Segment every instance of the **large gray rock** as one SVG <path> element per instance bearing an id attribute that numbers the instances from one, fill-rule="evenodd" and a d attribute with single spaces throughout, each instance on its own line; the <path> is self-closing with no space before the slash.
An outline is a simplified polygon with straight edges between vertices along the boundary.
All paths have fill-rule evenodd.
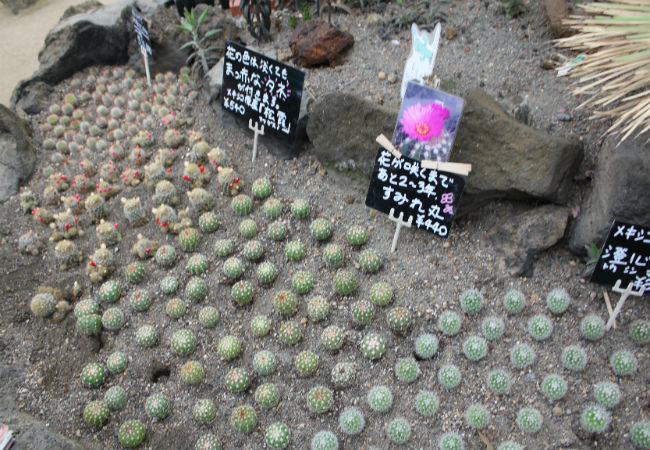
<path id="1" fill-rule="evenodd" d="M 342 169 L 359 169 L 369 178 L 372 173 L 374 161 L 378 148 L 375 138 L 381 133 L 391 139 L 399 111 L 389 109 L 345 93 L 330 93 L 314 104 L 310 112 L 307 127 L 307 134 L 313 145 L 313 150 L 318 159 L 324 164 Z"/>
<path id="2" fill-rule="evenodd" d="M 616 219 L 640 225 L 650 226 L 650 156 L 646 141 L 647 135 L 639 138 L 626 140 L 618 146 L 615 138 L 608 138 L 601 147 L 594 176 L 593 189 L 581 206 L 581 212 L 575 222 L 570 235 L 569 246 L 574 252 L 585 253 L 585 245 L 593 243 L 599 246 L 604 242 L 612 221 Z"/>
<path id="3" fill-rule="evenodd" d="M 551 205 L 545 205 L 512 217 L 488 231 L 484 242 L 496 257 L 498 268 L 498 272 L 515 276 L 531 276 L 533 272 L 533 264 L 536 255 L 545 250 L 555 245 L 564 237 L 569 217 L 569 208 Z"/>
<path id="4" fill-rule="evenodd" d="M 532 199 L 562 204 L 566 202 L 573 177 L 583 157 L 583 151 L 581 142 L 553 136 L 524 125 L 507 114 L 498 103 L 481 90 L 473 90 L 467 96 L 452 155 L 453 162 L 472 163 L 472 171 L 469 176 L 461 202 L 462 210 L 467 211 L 492 199 L 500 198 L 509 199 Z"/>
<path id="5" fill-rule="evenodd" d="M 31 85 L 29 90 L 25 91 L 25 94 L 21 100 L 20 107 L 26 114 L 36 114 L 47 109 L 51 102 L 50 97 L 53 90 L 52 86 L 42 81 L 36 81 Z"/>
<path id="6" fill-rule="evenodd" d="M 27 121 L 19 117 L 5 106 L 0 103 L 0 202 L 3 202 L 16 193 L 20 185 L 27 181 L 33 172 L 36 160 L 36 152 L 31 137 L 31 127 Z"/>
<path id="7" fill-rule="evenodd" d="M 16 15 L 21 11 L 19 10 L 25 9 L 29 7 L 37 2 L 37 0 L 2 0 L 2 3 L 11 9 L 12 13 Z"/>

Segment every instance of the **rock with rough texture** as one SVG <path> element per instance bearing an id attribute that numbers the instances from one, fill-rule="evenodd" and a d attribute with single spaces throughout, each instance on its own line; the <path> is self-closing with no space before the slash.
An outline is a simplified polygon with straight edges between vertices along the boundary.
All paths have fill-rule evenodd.
<path id="1" fill-rule="evenodd" d="M 103 4 L 97 0 L 87 0 L 82 3 L 68 7 L 64 12 L 60 20 L 64 20 L 72 16 L 79 14 L 86 13 L 99 8 L 103 7 Z"/>
<path id="2" fill-rule="evenodd" d="M 617 146 L 617 138 L 611 137 L 605 140 L 599 154 L 593 181 L 593 189 L 581 206 L 581 212 L 570 232 L 569 246 L 572 251 L 584 254 L 586 245 L 593 243 L 600 247 L 606 237 L 613 219 L 646 226 L 650 226 L 650 194 L 650 159 L 645 135 L 635 139 L 629 138 Z"/>
<path id="3" fill-rule="evenodd" d="M 53 87 L 44 82 L 36 81 L 31 85 L 30 89 L 26 91 L 24 96 L 21 101 L 20 107 L 26 114 L 36 114 L 47 109 L 50 104 L 50 97 L 53 91 Z"/>
<path id="4" fill-rule="evenodd" d="M 31 137 L 31 128 L 28 122 L 18 116 L 6 107 L 0 104 L 0 202 L 3 202 L 18 192 L 18 188 L 29 179 L 34 170 L 36 159 L 36 152 Z"/>
<path id="5" fill-rule="evenodd" d="M 451 161 L 473 164 L 461 201 L 461 211 L 467 212 L 491 199 L 531 199 L 562 204 L 566 202 L 574 175 L 584 155 L 581 142 L 550 135 L 525 125 L 505 113 L 499 104 L 483 91 L 477 89 L 469 93 L 465 100 L 465 105 L 451 157 Z"/>
<path id="6" fill-rule="evenodd" d="M 316 156 L 323 164 L 341 169 L 360 169 L 366 176 L 371 177 L 375 158 L 378 148 L 375 138 L 381 133 L 391 139 L 399 111 L 386 108 L 345 93 L 332 93 L 327 95 L 313 105 L 307 126 L 307 134 L 313 145 L 313 150 Z"/>
<path id="7" fill-rule="evenodd" d="M 499 273 L 506 273 L 512 276 L 532 276 L 535 255 L 557 244 L 563 237 L 567 227 L 569 216 L 569 208 L 552 205 L 545 205 L 530 210 L 522 214 L 513 217 L 488 231 L 485 243 L 496 257 Z"/>
<path id="8" fill-rule="evenodd" d="M 570 28 L 566 25 L 562 22 L 569 17 L 569 4 L 568 0 L 544 0 L 544 5 L 550 28 L 557 37 L 564 37 L 570 35 Z"/>
<path id="9" fill-rule="evenodd" d="M 2 0 L 2 3 L 11 9 L 12 13 L 16 15 L 22 10 L 27 8 L 36 3 L 38 0 Z"/>
<path id="10" fill-rule="evenodd" d="M 342 31 L 320 20 L 312 19 L 299 25 L 291 35 L 289 44 L 291 49 L 293 58 L 296 58 L 303 67 L 311 67 L 326 64 L 333 66 L 341 59 L 344 52 L 354 45 L 354 37 L 350 33 Z"/>

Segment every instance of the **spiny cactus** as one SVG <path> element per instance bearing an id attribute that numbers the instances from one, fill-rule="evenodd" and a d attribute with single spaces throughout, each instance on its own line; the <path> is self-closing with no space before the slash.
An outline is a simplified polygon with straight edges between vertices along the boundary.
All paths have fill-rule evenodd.
<path id="1" fill-rule="evenodd" d="M 271 195 L 272 191 L 272 186 L 270 181 L 266 178 L 259 178 L 253 182 L 251 187 L 254 197 L 260 199 L 264 199 Z"/>
<path id="2" fill-rule="evenodd" d="M 560 288 L 554 289 L 548 294 L 546 301 L 547 306 L 550 311 L 554 314 L 558 315 L 564 313 L 568 308 L 570 304 L 571 299 L 568 293 L 565 289 Z"/>
<path id="3" fill-rule="evenodd" d="M 103 328 L 110 331 L 115 331 L 120 329 L 124 324 L 126 320 L 125 316 L 121 309 L 116 307 L 112 307 L 105 310 L 102 316 L 101 321 Z"/>
<path id="4" fill-rule="evenodd" d="M 343 249 L 340 245 L 336 244 L 328 244 L 323 251 L 323 259 L 328 266 L 332 268 L 338 268 L 342 266 L 344 261 L 344 253 Z"/>
<path id="5" fill-rule="evenodd" d="M 510 351 L 510 360 L 513 366 L 519 369 L 523 369 L 530 366 L 534 363 L 536 356 L 534 349 L 529 345 L 525 343 L 521 343 L 513 346 Z"/>
<path id="6" fill-rule="evenodd" d="M 128 401 L 128 397 L 126 391 L 121 386 L 117 385 L 118 386 L 113 386 L 107 390 L 104 396 L 104 401 L 108 407 L 112 410 L 122 410 L 126 405 Z"/>
<path id="7" fill-rule="evenodd" d="M 213 233 L 219 229 L 220 223 L 218 216 L 213 212 L 209 211 L 200 215 L 199 220 L 199 228 L 205 233 Z"/>
<path id="8" fill-rule="evenodd" d="M 118 432 L 118 439 L 122 446 L 129 448 L 137 446 L 144 441 L 146 434 L 146 427 L 138 420 L 128 420 L 121 425 Z"/>
<path id="9" fill-rule="evenodd" d="M 225 376 L 224 384 L 229 391 L 233 393 L 240 393 L 246 391 L 250 387 L 251 381 L 251 377 L 248 371 L 241 367 L 237 367 L 230 370 Z"/>
<path id="10" fill-rule="evenodd" d="M 450 389 L 456 388 L 460 383 L 462 379 L 461 373 L 457 366 L 451 364 L 447 364 L 442 366 L 439 370 L 437 375 L 438 381 L 443 388 Z"/>
<path id="11" fill-rule="evenodd" d="M 177 291 L 179 284 L 177 278 L 172 276 L 168 276 L 163 278 L 160 282 L 160 288 L 163 293 L 169 295 L 174 293 Z"/>
<path id="12" fill-rule="evenodd" d="M 278 337 L 286 344 L 290 345 L 294 345 L 298 343 L 302 338 L 302 331 L 299 324 L 294 321 L 284 321 L 280 326 L 278 333 Z"/>
<path id="13" fill-rule="evenodd" d="M 417 363 L 414 358 L 411 357 L 399 358 L 395 366 L 395 375 L 399 381 L 403 382 L 408 384 L 413 382 L 419 377 L 420 371 L 419 367 Z"/>
<path id="14" fill-rule="evenodd" d="M 379 334 L 374 332 L 370 332 L 363 337 L 360 344 L 360 350 L 365 357 L 372 360 L 380 359 L 383 355 L 385 351 L 385 341 L 383 337 Z"/>
<path id="15" fill-rule="evenodd" d="M 151 418 L 160 420 L 163 419 L 169 415 L 171 404 L 170 400 L 164 395 L 159 393 L 155 393 L 146 398 L 145 405 L 145 411 Z"/>
<path id="16" fill-rule="evenodd" d="M 275 422 L 267 427 L 265 434 L 265 439 L 266 443 L 270 448 L 277 449 L 282 449 L 286 448 L 289 444 L 291 436 L 290 429 L 286 424 L 279 422 Z"/>
<path id="17" fill-rule="evenodd" d="M 130 283 L 135 284 L 139 284 L 144 280 L 146 273 L 144 266 L 142 263 L 136 261 L 129 264 L 125 267 L 124 272 L 125 277 Z"/>
<path id="18" fill-rule="evenodd" d="M 141 226 L 147 223 L 147 215 L 142 205 L 139 197 L 135 197 L 130 199 L 122 198 L 123 210 L 125 216 L 129 222 L 132 226 L 137 227 Z"/>
<path id="19" fill-rule="evenodd" d="M 461 308 L 466 314 L 471 315 L 477 314 L 481 310 L 483 306 L 483 296 L 478 290 L 474 289 L 468 289 L 461 294 L 460 299 L 460 304 Z"/>
<path id="20" fill-rule="evenodd" d="M 350 311 L 354 322 L 358 324 L 363 326 L 367 325 L 371 323 L 374 316 L 375 310 L 374 304 L 371 302 L 363 299 L 350 304 Z"/>
<path id="21" fill-rule="evenodd" d="M 439 328 L 442 333 L 448 336 L 453 336 L 457 334 L 460 330 L 462 324 L 462 320 L 461 316 L 457 313 L 453 311 L 447 310 L 442 313 L 439 317 L 437 323 Z"/>
<path id="22" fill-rule="evenodd" d="M 244 194 L 239 194 L 232 199 L 231 206 L 236 215 L 245 216 L 251 213 L 252 207 L 252 200 L 248 195 Z"/>
<path id="23" fill-rule="evenodd" d="M 170 340 L 170 346 L 175 353 L 181 356 L 188 356 L 193 353 L 196 348 L 197 344 L 197 340 L 193 332 L 186 329 L 182 329 L 175 332 L 172 336 Z"/>
<path id="24" fill-rule="evenodd" d="M 220 318 L 220 314 L 216 307 L 211 306 L 207 306 L 202 308 L 199 312 L 198 318 L 199 322 L 202 325 L 207 328 L 212 328 L 216 326 L 219 322 Z"/>
<path id="25" fill-rule="evenodd" d="M 353 273 L 349 272 L 350 271 L 339 269 L 333 279 L 332 284 L 334 289 L 339 295 L 346 296 L 352 294 L 357 288 L 357 280 Z"/>
<path id="26" fill-rule="evenodd" d="M 311 411 L 319 414 L 323 413 L 327 411 L 332 407 L 333 403 L 333 392 L 328 388 L 322 385 L 311 388 L 307 395 L 307 402 L 308 406 Z"/>
<path id="27" fill-rule="evenodd" d="M 295 273 L 292 279 L 292 286 L 295 291 L 300 294 L 304 294 L 308 293 L 312 289 L 314 282 L 313 275 L 308 271 L 304 270 L 300 270 Z"/>
<path id="28" fill-rule="evenodd" d="M 318 322 L 324 320 L 329 314 L 329 302 L 324 297 L 320 296 L 315 296 L 310 299 L 307 304 L 307 312 L 310 319 L 314 322 Z"/>
<path id="29" fill-rule="evenodd" d="M 281 290 L 276 293 L 273 300 L 273 305 L 275 309 L 278 313 L 284 317 L 290 317 L 294 315 L 297 311 L 298 301 L 296 295 L 292 292 L 288 290 Z"/>
<path id="30" fill-rule="evenodd" d="M 82 370 L 80 375 L 81 381 L 84 387 L 88 388 L 93 389 L 100 387 L 106 381 L 107 375 L 103 365 L 99 363 L 94 362 L 86 365 Z"/>
<path id="31" fill-rule="evenodd" d="M 483 335 L 487 340 L 492 341 L 496 341 L 500 339 L 503 335 L 505 331 L 505 326 L 504 321 L 499 317 L 495 316 L 491 316 L 484 319 L 481 324 L 481 330 Z"/>
<path id="32" fill-rule="evenodd" d="M 311 442 L 311 450 L 339 450 L 339 443 L 338 439 L 334 433 L 328 430 L 320 430 L 312 437 Z"/>
<path id="33" fill-rule="evenodd" d="M 216 416 L 216 407 L 214 403 L 211 399 L 206 398 L 202 398 L 197 401 L 194 405 L 193 410 L 193 415 L 195 419 L 201 422 L 206 423 L 212 422 Z"/>
<path id="34" fill-rule="evenodd" d="M 538 341 L 544 340 L 549 338 L 552 332 L 553 328 L 553 324 L 549 318 L 542 314 L 538 314 L 531 317 L 528 322 L 527 327 L 528 332 L 532 338 Z"/>
<path id="35" fill-rule="evenodd" d="M 348 435 L 356 435 L 360 433 L 365 426 L 365 419 L 362 413 L 358 408 L 354 407 L 347 407 L 340 413 L 338 422 L 340 428 L 342 432 Z"/>
<path id="36" fill-rule="evenodd" d="M 242 343 L 239 338 L 233 335 L 227 335 L 222 338 L 219 342 L 217 348 L 218 352 L 224 359 L 228 360 L 232 360 L 236 358 L 241 354 L 242 350 Z"/>
<path id="37" fill-rule="evenodd" d="M 142 289 L 138 289 L 129 294 L 129 302 L 133 309 L 137 311 L 147 311 L 153 302 L 153 298 L 148 290 Z"/>
<path id="38" fill-rule="evenodd" d="M 261 376 L 266 376 L 270 375 L 274 372 L 276 368 L 277 362 L 275 355 L 270 351 L 266 350 L 262 350 L 257 352 L 254 356 L 253 361 L 253 367 L 256 372 Z"/>
<path id="39" fill-rule="evenodd" d="M 104 423 L 108 418 L 109 413 L 109 409 L 105 402 L 100 400 L 96 400 L 88 403 L 84 409 L 83 414 L 84 421 L 90 425 L 94 426 L 98 426 Z"/>
<path id="40" fill-rule="evenodd" d="M 567 369 L 571 371 L 582 371 L 585 367 L 587 363 L 587 355 L 585 351 L 580 347 L 576 345 L 569 345 L 563 349 L 561 356 L 562 365 Z"/>
<path id="41" fill-rule="evenodd" d="M 282 205 L 281 201 L 276 198 L 271 197 L 266 200 L 263 205 L 264 212 L 269 219 L 276 219 L 280 217 L 282 213 Z"/>
<path id="42" fill-rule="evenodd" d="M 589 433 L 595 433 L 599 434 L 606 431 L 611 421 L 611 413 L 602 406 L 594 404 L 585 407 L 582 412 L 580 418 L 580 424 L 583 430 Z"/>
<path id="43" fill-rule="evenodd" d="M 632 341 L 639 345 L 647 344 L 650 340 L 650 321 L 646 320 L 636 320 L 629 326 L 629 335 Z"/>
<path id="44" fill-rule="evenodd" d="M 526 299 L 523 293 L 517 290 L 512 290 L 505 294 L 503 300 L 503 304 L 505 308 L 509 313 L 514 315 L 518 314 L 522 311 L 526 304 Z"/>
<path id="45" fill-rule="evenodd" d="M 511 383 L 511 376 L 506 370 L 499 368 L 496 369 L 492 370 L 487 374 L 486 381 L 487 385 L 491 392 L 497 395 L 502 395 L 508 393 L 510 389 Z"/>
<path id="46" fill-rule="evenodd" d="M 252 432 L 255 428 L 257 424 L 257 416 L 253 407 L 249 405 L 245 404 L 237 407 L 232 411 L 231 416 L 231 425 L 237 430 L 245 434 Z"/>
<path id="47" fill-rule="evenodd" d="M 199 232 L 195 229 L 190 227 L 184 229 L 178 234 L 178 238 L 179 246 L 183 251 L 188 252 L 193 252 L 197 249 L 200 242 L 200 236 Z"/>
<path id="48" fill-rule="evenodd" d="M 220 239 L 214 242 L 214 250 L 217 256 L 222 257 L 228 257 L 233 253 L 234 249 L 234 245 L 231 239 Z"/>
<path id="49" fill-rule="evenodd" d="M 266 336 L 270 332 L 271 326 L 271 321 L 266 316 L 262 315 L 258 315 L 252 318 L 250 323 L 250 327 L 252 331 L 256 336 L 261 337 Z"/>
<path id="50" fill-rule="evenodd" d="M 406 418 L 402 417 L 398 417 L 389 422 L 386 430 L 388 438 L 394 443 L 398 445 L 401 445 L 407 442 L 410 436 L 411 432 L 411 427 L 409 423 Z"/>
<path id="51" fill-rule="evenodd" d="M 438 350 L 439 342 L 438 338 L 434 335 L 430 333 L 424 333 L 419 335 L 415 341 L 414 347 L 415 353 L 419 359 L 428 359 L 432 357 L 436 354 Z"/>
<path id="52" fill-rule="evenodd" d="M 155 327 L 151 325 L 146 324 L 139 327 L 136 331 L 135 336 L 135 340 L 137 344 L 143 347 L 150 347 L 155 345 L 158 339 L 158 333 Z"/>
<path id="53" fill-rule="evenodd" d="M 158 241 L 147 238 L 141 234 L 137 234 L 137 240 L 131 248 L 131 254 L 132 254 L 140 259 L 146 259 L 151 257 L 155 254 L 159 247 Z"/>
<path id="54" fill-rule="evenodd" d="M 610 360 L 610 365 L 615 374 L 619 376 L 627 376 L 631 375 L 636 371 L 638 363 L 636 358 L 633 353 L 627 350 L 618 350 L 611 355 Z"/>
<path id="55" fill-rule="evenodd" d="M 354 363 L 344 362 L 340 362 L 335 365 L 330 372 L 332 384 L 338 388 L 345 388 L 349 387 L 353 385 L 356 379 L 356 369 Z"/>
<path id="56" fill-rule="evenodd" d="M 280 397 L 280 393 L 276 385 L 272 383 L 266 383 L 261 385 L 256 389 L 255 394 L 255 398 L 256 402 L 259 406 L 263 408 L 268 409 L 275 407 L 279 402 Z"/>
<path id="57" fill-rule="evenodd" d="M 311 222 L 310 227 L 310 233 L 315 239 L 320 241 L 328 239 L 331 235 L 332 231 L 332 227 L 330 222 L 326 219 L 322 218 L 318 218 Z"/>
<path id="58" fill-rule="evenodd" d="M 194 385 L 198 384 L 203 380 L 205 372 L 203 367 L 201 363 L 197 361 L 187 361 L 181 366 L 180 373 L 181 379 L 186 383 L 190 385 Z"/>
<path id="59" fill-rule="evenodd" d="M 52 315 L 56 310 L 56 300 L 54 296 L 50 293 L 38 293 L 31 298 L 30 305 L 30 309 L 33 314 L 38 317 L 42 318 L 46 318 Z"/>
<path id="60" fill-rule="evenodd" d="M 440 450 L 464 450 L 464 443 L 459 433 L 453 432 L 444 432 L 440 437 L 438 441 L 438 446 Z"/>
<path id="61" fill-rule="evenodd" d="M 240 259 L 236 257 L 231 257 L 226 260 L 223 265 L 223 272 L 229 279 L 234 280 L 238 279 L 242 275 L 243 271 L 243 265 Z"/>
<path id="62" fill-rule="evenodd" d="M 174 319 L 178 319 L 182 317 L 186 312 L 187 306 L 185 302 L 178 298 L 171 298 L 166 304 L 165 308 L 165 312 L 170 318 Z"/>
<path id="63" fill-rule="evenodd" d="M 77 328 L 83 333 L 89 335 L 95 335 L 100 333 L 102 326 L 101 316 L 98 314 L 87 314 L 77 319 Z"/>
<path id="64" fill-rule="evenodd" d="M 434 392 L 426 390 L 422 390 L 417 394 L 415 403 L 416 411 L 420 414 L 424 416 L 429 417 L 433 416 L 438 409 L 440 402 L 438 396 Z"/>
<path id="65" fill-rule="evenodd" d="M 291 241 L 286 244 L 284 251 L 286 256 L 289 261 L 299 261 L 303 259 L 306 251 L 304 246 L 300 240 Z"/>
<path id="66" fill-rule="evenodd" d="M 121 290 L 120 286 L 118 282 L 114 280 L 108 280 L 102 284 L 99 290 L 99 296 L 101 300 L 107 303 L 113 303 L 120 299 L 121 294 Z"/>
<path id="67" fill-rule="evenodd" d="M 269 284 L 274 282 L 278 275 L 278 269 L 271 261 L 266 261 L 259 264 L 257 270 L 257 276 L 259 281 L 264 284 Z"/>
<path id="68" fill-rule="evenodd" d="M 187 268 L 190 273 L 195 276 L 199 276 L 207 271 L 209 267 L 209 260 L 204 254 L 200 253 L 196 253 L 189 258 L 187 264 Z"/>
<path id="69" fill-rule="evenodd" d="M 122 352 L 117 351 L 110 354 L 107 359 L 106 362 L 107 369 L 112 373 L 119 373 L 123 372 L 126 368 L 128 364 L 128 359 L 127 355 Z"/>
<path id="70" fill-rule="evenodd" d="M 516 423 L 521 432 L 525 434 L 534 434 L 538 432 L 541 428 L 543 423 L 543 418 L 541 414 L 537 409 L 530 407 L 524 407 L 518 411 L 516 419 Z"/>
<path id="71" fill-rule="evenodd" d="M 208 292 L 208 288 L 206 282 L 202 278 L 196 277 L 191 277 L 188 281 L 185 288 L 185 294 L 192 302 L 197 302 L 201 301 L 206 298 Z"/>
<path id="72" fill-rule="evenodd" d="M 91 314 L 99 314 L 99 305 L 96 301 L 91 298 L 87 298 L 79 301 L 74 308 L 74 312 L 76 319 L 86 315 Z M 52 299 L 54 299 L 53 295 L 50 292 Z"/>
<path id="73" fill-rule="evenodd" d="M 242 249 L 242 253 L 247 260 L 252 261 L 256 261 L 260 259 L 264 253 L 264 249 L 262 243 L 257 240 L 250 240 L 244 244 L 244 246 Z"/>
<path id="74" fill-rule="evenodd" d="M 312 375 L 318 369 L 319 361 L 319 357 L 314 352 L 308 351 L 301 351 L 296 357 L 294 362 L 297 371 L 299 375 L 304 377 Z"/>
<path id="75" fill-rule="evenodd" d="M 602 381 L 604 382 L 597 383 L 594 387 L 594 397 L 597 403 L 602 406 L 606 408 L 613 408 L 618 405 L 621 399 L 621 391 L 619 387 L 616 383 L 609 381 Z"/>
<path id="76" fill-rule="evenodd" d="M 372 387 L 367 394 L 366 399 L 371 409 L 375 411 L 383 413 L 389 411 L 392 406 L 393 402 L 393 395 L 389 387 L 381 385 Z"/>
<path id="77" fill-rule="evenodd" d="M 286 225 L 281 221 L 278 220 L 271 223 L 267 228 L 267 235 L 271 240 L 276 241 L 280 241 L 284 239 L 287 235 L 288 231 Z"/>
<path id="78" fill-rule="evenodd" d="M 201 436 L 197 441 L 195 445 L 194 450 L 223 450 L 223 445 L 220 439 L 215 435 L 211 433 L 206 433 Z"/>
<path id="79" fill-rule="evenodd" d="M 377 250 L 373 249 L 367 249 L 362 251 L 359 255 L 359 263 L 363 271 L 369 273 L 375 273 L 381 268 L 383 263 L 382 258 L 380 254 Z"/>
<path id="80" fill-rule="evenodd" d="M 79 264 L 82 257 L 81 252 L 73 241 L 66 240 L 61 240 L 55 247 L 55 257 L 59 264 L 59 270 L 65 271 Z"/>
<path id="81" fill-rule="evenodd" d="M 344 334 L 342 329 L 335 325 L 331 325 L 324 329 L 321 335 L 321 342 L 323 346 L 329 350 L 333 351 L 338 350 L 343 346 L 344 340 Z"/>

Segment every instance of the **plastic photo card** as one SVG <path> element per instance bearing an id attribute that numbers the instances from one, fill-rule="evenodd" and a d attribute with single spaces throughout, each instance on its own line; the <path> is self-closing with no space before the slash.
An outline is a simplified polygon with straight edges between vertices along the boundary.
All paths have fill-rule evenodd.
<path id="1" fill-rule="evenodd" d="M 404 155 L 417 160 L 431 160 L 443 162 L 448 162 L 464 104 L 462 98 L 413 82 L 409 82 L 402 103 L 392 142 L 395 147 Z"/>

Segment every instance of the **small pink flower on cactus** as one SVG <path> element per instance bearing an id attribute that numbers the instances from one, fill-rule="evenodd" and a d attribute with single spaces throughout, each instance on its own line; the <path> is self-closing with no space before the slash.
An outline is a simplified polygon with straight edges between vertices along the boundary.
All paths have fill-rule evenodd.
<path id="1" fill-rule="evenodd" d="M 426 141 L 432 138 L 440 136 L 442 130 L 444 126 L 444 122 L 450 115 L 448 108 L 438 103 L 430 103 L 423 105 L 417 103 L 407 108 L 403 113 L 400 123 L 408 136 L 419 141 Z"/>

